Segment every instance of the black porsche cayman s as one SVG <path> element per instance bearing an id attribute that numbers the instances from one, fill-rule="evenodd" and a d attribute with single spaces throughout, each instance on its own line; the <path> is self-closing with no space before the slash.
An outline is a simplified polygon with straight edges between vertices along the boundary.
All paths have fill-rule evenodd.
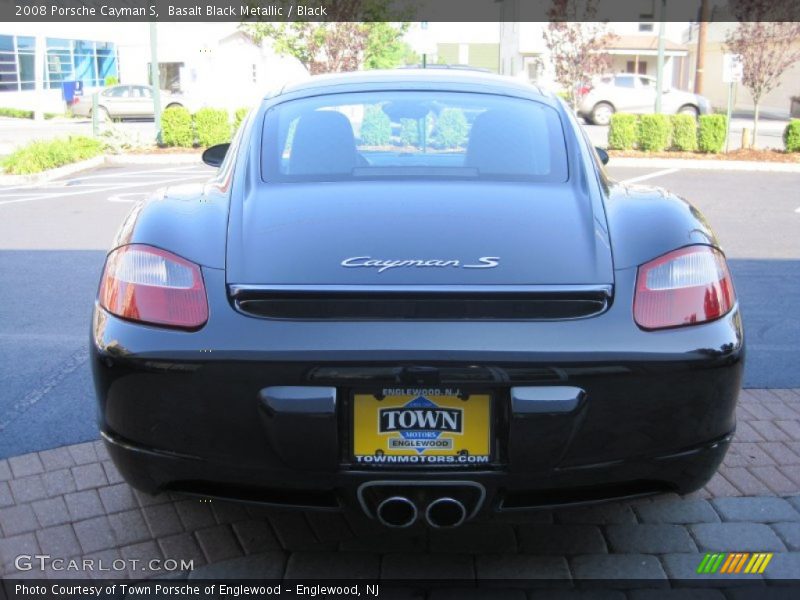
<path id="1" fill-rule="evenodd" d="M 173 491 L 310 509 L 355 509 L 396 528 L 422 520 L 435 527 L 449 527 L 492 513 L 673 491 L 688 492 L 706 483 L 721 461 L 735 428 L 734 412 L 744 359 L 743 329 L 724 254 L 704 218 L 691 204 L 661 189 L 611 182 L 576 119 L 559 98 L 528 85 L 485 74 L 442 70 L 401 70 L 318 77 L 266 97 L 241 126 L 231 144 L 209 148 L 203 159 L 220 169 L 205 185 L 170 187 L 132 209 L 108 255 L 95 306 L 91 344 L 102 435 L 124 479 L 145 492 Z"/>

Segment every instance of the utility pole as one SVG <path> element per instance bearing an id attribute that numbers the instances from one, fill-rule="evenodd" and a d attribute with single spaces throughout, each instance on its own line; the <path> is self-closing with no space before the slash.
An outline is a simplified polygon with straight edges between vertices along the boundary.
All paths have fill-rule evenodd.
<path id="1" fill-rule="evenodd" d="M 157 23 L 153 19 L 150 23 L 151 68 L 151 79 L 153 95 L 154 111 L 155 138 L 157 143 L 161 144 L 161 113 L 160 90 L 160 84 L 158 54 L 157 29 Z"/>
<path id="2" fill-rule="evenodd" d="M 695 77 L 694 84 L 694 93 L 699 94 L 703 93 L 705 53 L 706 47 L 708 21 L 710 17 L 710 7 L 709 0 L 701 0 L 700 19 L 698 33 Z"/>
<path id="3" fill-rule="evenodd" d="M 658 45 L 657 68 L 656 96 L 655 107 L 655 114 L 661 113 L 662 104 L 663 82 L 664 57 L 665 47 L 665 22 L 666 0 L 660 0 L 659 7 L 659 22 Z"/>

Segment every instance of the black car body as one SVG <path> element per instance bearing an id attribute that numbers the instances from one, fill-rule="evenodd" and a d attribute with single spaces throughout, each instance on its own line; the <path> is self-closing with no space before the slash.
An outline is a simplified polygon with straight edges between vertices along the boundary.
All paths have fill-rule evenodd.
<path id="1" fill-rule="evenodd" d="M 423 517 L 433 526 L 449 526 L 489 513 L 699 488 L 721 462 L 735 428 L 734 410 L 744 361 L 743 331 L 729 273 L 713 232 L 693 205 L 661 189 L 612 183 L 571 112 L 557 97 L 500 77 L 464 72 L 399 70 L 315 78 L 268 97 L 251 114 L 233 140 L 216 177 L 205 185 L 168 188 L 135 208 L 124 223 L 109 255 L 94 314 L 91 346 L 102 433 L 114 461 L 131 485 L 149 492 L 167 490 L 305 508 L 358 508 L 392 526 L 406 526 Z"/>

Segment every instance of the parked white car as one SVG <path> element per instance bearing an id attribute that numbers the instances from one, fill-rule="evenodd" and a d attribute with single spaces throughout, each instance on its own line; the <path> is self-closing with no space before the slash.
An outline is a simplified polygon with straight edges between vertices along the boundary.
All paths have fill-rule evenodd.
<path id="1" fill-rule="evenodd" d="M 614 112 L 620 112 L 644 114 L 655 112 L 656 90 L 656 78 L 630 73 L 601 76 L 579 91 L 579 99 L 578 114 L 588 122 L 597 125 L 608 125 Z M 668 114 L 688 114 L 695 117 L 711 112 L 711 105 L 708 99 L 700 95 L 664 86 L 662 96 L 662 112 Z"/>
<path id="2" fill-rule="evenodd" d="M 140 119 L 152 119 L 154 114 L 153 87 L 148 85 L 115 85 L 106 88 L 98 94 L 98 116 L 101 121 L 129 118 Z M 185 96 L 161 90 L 160 95 L 160 102 L 162 109 L 172 107 L 183 107 L 194 110 Z M 72 107 L 73 115 L 91 117 L 92 108 L 92 98 L 91 93 L 83 96 L 76 96 Z"/>

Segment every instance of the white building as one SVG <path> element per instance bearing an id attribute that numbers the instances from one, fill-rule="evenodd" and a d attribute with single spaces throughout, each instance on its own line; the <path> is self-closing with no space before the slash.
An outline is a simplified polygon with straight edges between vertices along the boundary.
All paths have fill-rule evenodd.
<path id="1" fill-rule="evenodd" d="M 61 90 L 63 81 L 82 80 L 85 94 L 106 84 L 107 78 L 117 79 L 121 83 L 142 84 L 150 81 L 150 28 L 148 23 L 13 23 L 0 24 L 0 107 L 31 109 L 35 107 L 48 112 L 61 112 L 64 107 Z M 238 30 L 236 23 L 158 23 L 159 87 L 192 96 L 193 104 L 232 108 L 251 105 L 271 89 L 308 76 L 305 68 L 295 58 L 277 55 L 267 44 L 256 44 L 250 37 Z"/>

